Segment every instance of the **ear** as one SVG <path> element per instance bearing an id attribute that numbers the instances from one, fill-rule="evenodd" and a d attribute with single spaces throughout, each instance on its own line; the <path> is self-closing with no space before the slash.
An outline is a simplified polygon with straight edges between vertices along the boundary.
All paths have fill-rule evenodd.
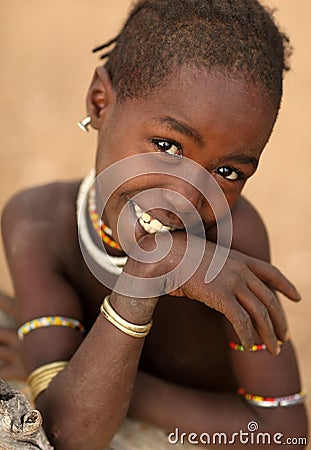
<path id="1" fill-rule="evenodd" d="M 92 127 L 96 129 L 100 129 L 104 119 L 108 106 L 115 102 L 116 95 L 112 85 L 110 77 L 105 67 L 98 67 L 95 71 L 91 84 L 88 91 L 87 98 L 87 112 L 91 119 L 91 123 Z"/>

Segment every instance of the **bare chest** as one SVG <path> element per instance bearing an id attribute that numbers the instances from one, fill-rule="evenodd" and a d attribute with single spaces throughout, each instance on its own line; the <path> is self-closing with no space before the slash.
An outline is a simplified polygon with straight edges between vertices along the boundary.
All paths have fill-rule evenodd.
<path id="1" fill-rule="evenodd" d="M 159 302 L 154 317 L 154 323 L 152 331 L 146 340 L 141 359 L 141 367 L 149 372 L 174 382 L 213 390 L 234 389 L 235 385 L 229 358 L 229 348 L 224 329 L 224 324 L 220 314 L 199 303 L 192 300 L 170 297 L 163 297 Z"/>

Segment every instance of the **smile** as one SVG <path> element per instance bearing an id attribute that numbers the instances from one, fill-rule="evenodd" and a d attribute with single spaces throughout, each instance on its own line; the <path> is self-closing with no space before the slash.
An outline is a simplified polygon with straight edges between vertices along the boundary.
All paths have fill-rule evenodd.
<path id="1" fill-rule="evenodd" d="M 176 229 L 175 228 L 167 226 L 166 226 L 160 222 L 160 221 L 141 209 L 139 205 L 137 205 L 132 199 L 131 202 L 133 205 L 135 214 L 141 226 L 147 233 L 152 234 L 159 232 L 169 231 L 173 231 Z"/>

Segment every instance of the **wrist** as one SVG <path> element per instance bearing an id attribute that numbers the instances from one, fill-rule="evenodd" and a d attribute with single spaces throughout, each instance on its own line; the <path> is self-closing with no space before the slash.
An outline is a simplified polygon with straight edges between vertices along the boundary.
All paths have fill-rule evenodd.
<path id="1" fill-rule="evenodd" d="M 129 253 L 128 259 L 123 271 L 124 272 L 135 277 L 144 278 L 159 278 L 165 275 L 173 269 L 179 264 L 183 257 L 187 248 L 187 235 L 183 232 L 177 232 L 179 233 L 161 234 L 163 233 L 152 234 L 144 236 L 139 240 L 138 245 L 133 251 Z"/>
<path id="2" fill-rule="evenodd" d="M 110 303 L 116 312 L 127 321 L 134 323 L 138 325 L 142 325 L 147 323 L 151 320 L 156 306 L 158 301 L 158 297 L 146 298 L 137 298 L 129 297 L 113 292 L 112 291 L 110 298 Z"/>

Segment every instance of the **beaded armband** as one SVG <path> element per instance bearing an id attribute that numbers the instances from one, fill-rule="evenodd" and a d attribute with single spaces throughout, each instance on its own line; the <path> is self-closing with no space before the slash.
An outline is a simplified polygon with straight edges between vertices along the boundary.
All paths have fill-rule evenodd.
<path id="1" fill-rule="evenodd" d="M 292 406 L 298 404 L 302 403 L 305 397 L 305 392 L 303 391 L 293 394 L 281 397 L 265 397 L 248 393 L 242 388 L 239 388 L 237 392 L 241 396 L 249 403 L 255 406 L 263 407 L 268 408 L 274 408 L 279 406 L 284 407 Z"/>
<path id="2" fill-rule="evenodd" d="M 29 321 L 22 325 L 17 331 L 18 338 L 22 341 L 27 334 L 36 329 L 47 327 L 55 326 L 62 327 L 67 327 L 75 329 L 85 334 L 85 328 L 82 323 L 78 320 L 72 318 L 61 316 L 43 316 L 45 317 L 40 317 Z"/>

